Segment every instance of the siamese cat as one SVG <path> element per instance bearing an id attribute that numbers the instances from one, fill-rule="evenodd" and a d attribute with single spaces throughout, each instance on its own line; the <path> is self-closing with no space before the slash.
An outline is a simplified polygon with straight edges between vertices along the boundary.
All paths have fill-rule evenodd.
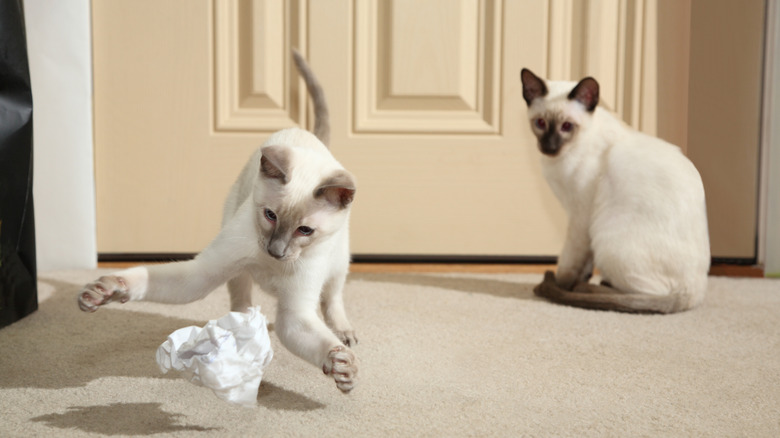
<path id="1" fill-rule="evenodd" d="M 200 300 L 221 284 L 228 282 L 232 311 L 245 311 L 250 307 L 253 281 L 278 298 L 275 330 L 282 344 L 293 353 L 320 368 L 335 380 L 336 386 L 346 394 L 356 385 L 357 369 L 356 357 L 351 349 L 358 341 L 345 313 L 342 292 L 350 261 L 349 242 L 349 213 L 356 190 L 355 179 L 331 154 L 325 145 L 329 136 L 329 117 L 324 94 L 314 75 L 298 53 L 294 52 L 293 57 L 312 97 L 315 116 L 314 134 L 298 128 L 287 129 L 274 133 L 250 159 L 230 191 L 225 204 L 221 231 L 205 250 L 191 261 L 135 267 L 104 276 L 85 286 L 78 296 L 79 307 L 85 312 L 94 312 L 100 306 L 116 301 L 140 300 L 179 304 Z M 317 314 L 318 304 L 325 321 Z"/>
<path id="2" fill-rule="evenodd" d="M 569 220 L 565 243 L 559 258 L 556 273 L 547 272 L 542 283 L 535 288 L 535 294 L 559 303 L 594 309 L 647 313 L 673 313 L 690 309 L 701 303 L 705 294 L 710 258 L 710 251 L 704 189 L 699 173 L 678 147 L 632 129 L 613 114 L 599 106 L 599 83 L 589 76 L 579 82 L 545 81 L 524 68 L 521 77 L 531 128 L 538 139 L 544 177 L 567 212 Z M 588 284 L 594 268 L 599 270 L 603 281 L 600 285 Z"/>

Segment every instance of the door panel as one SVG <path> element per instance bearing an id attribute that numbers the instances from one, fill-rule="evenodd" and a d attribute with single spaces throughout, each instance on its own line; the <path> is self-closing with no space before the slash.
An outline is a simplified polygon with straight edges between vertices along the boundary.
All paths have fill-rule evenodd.
<path id="1" fill-rule="evenodd" d="M 501 56 L 503 28 L 501 2 L 486 2 L 437 0 L 424 2 L 406 1 L 383 2 L 372 1 L 354 2 L 354 43 L 346 41 L 353 46 L 354 82 L 352 87 L 355 117 L 352 134 L 387 134 L 391 136 L 415 134 L 499 134 L 501 122 Z M 345 27 L 350 25 L 342 17 Z"/>
<path id="2" fill-rule="evenodd" d="M 257 133 L 261 135 L 289 127 L 305 125 L 306 96 L 299 80 L 297 71 L 290 65 L 290 47 L 296 47 L 306 39 L 306 27 L 299 17 L 306 17 L 307 10 L 304 2 L 280 0 L 265 0 L 261 1 L 218 1 L 213 3 L 214 105 L 216 133 L 246 132 Z"/>

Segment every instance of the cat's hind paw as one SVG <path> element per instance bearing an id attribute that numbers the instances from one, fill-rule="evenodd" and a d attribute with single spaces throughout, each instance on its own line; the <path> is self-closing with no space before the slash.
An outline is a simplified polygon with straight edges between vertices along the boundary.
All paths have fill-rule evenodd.
<path id="1" fill-rule="evenodd" d="M 124 279 L 113 275 L 109 275 L 101 277 L 95 281 L 84 286 L 78 295 L 78 305 L 81 310 L 87 312 L 94 312 L 101 306 L 113 301 L 127 302 L 130 298 L 128 294 L 129 289 Z"/>
<path id="2" fill-rule="evenodd" d="M 356 386 L 358 369 L 356 356 L 349 348 L 341 345 L 331 348 L 322 369 L 325 374 L 330 376 L 334 379 L 339 390 L 344 393 L 348 393 Z"/>

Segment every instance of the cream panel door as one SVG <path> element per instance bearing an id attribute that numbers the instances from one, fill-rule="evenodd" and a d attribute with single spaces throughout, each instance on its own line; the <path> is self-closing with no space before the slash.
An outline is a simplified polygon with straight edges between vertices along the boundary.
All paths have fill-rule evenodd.
<path id="1" fill-rule="evenodd" d="M 686 147 L 688 64 L 686 20 L 659 31 L 659 25 L 676 13 L 690 14 L 689 2 L 570 0 L 226 0 L 171 2 L 148 0 L 94 0 L 93 15 L 98 246 L 100 253 L 192 253 L 200 251 L 218 231 L 224 196 L 249 155 L 273 131 L 290 126 L 311 126 L 307 95 L 290 60 L 289 49 L 298 46 L 321 80 L 331 105 L 331 151 L 359 179 L 351 226 L 353 252 L 358 255 L 550 256 L 559 252 L 565 231 L 565 216 L 541 176 L 535 142 L 528 128 L 519 75 L 522 66 L 554 79 L 596 76 L 602 85 L 602 100 L 632 125 Z"/>

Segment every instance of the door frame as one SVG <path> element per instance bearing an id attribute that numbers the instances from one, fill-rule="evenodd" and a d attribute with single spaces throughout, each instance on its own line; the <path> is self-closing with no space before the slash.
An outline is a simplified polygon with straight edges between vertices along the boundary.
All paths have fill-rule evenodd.
<path id="1" fill-rule="evenodd" d="M 780 5 L 777 0 L 768 0 L 766 6 L 765 42 L 764 51 L 764 66 L 761 146 L 760 165 L 760 180 L 758 225 L 758 263 L 764 266 L 765 276 L 780 278 L 780 127 L 775 123 L 780 116 L 780 55 Z"/>

